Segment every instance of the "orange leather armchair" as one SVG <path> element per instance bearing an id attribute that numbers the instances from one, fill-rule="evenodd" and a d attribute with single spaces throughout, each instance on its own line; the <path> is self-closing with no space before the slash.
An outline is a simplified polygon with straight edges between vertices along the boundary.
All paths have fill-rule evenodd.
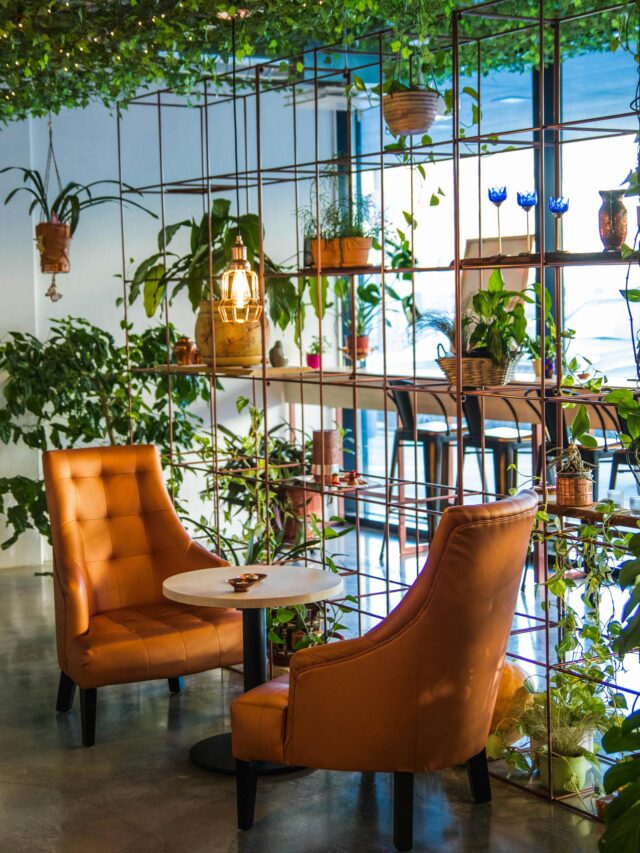
<path id="1" fill-rule="evenodd" d="M 83 745 L 94 745 L 97 688 L 108 685 L 167 678 L 172 692 L 180 691 L 182 676 L 242 662 L 242 621 L 238 611 L 187 606 L 167 601 L 162 594 L 162 581 L 174 574 L 227 563 L 192 541 L 181 525 L 165 487 L 157 450 L 151 446 L 123 446 L 54 451 L 44 453 L 44 478 L 53 542 L 57 653 L 61 672 L 56 711 L 67 712 L 72 706 L 76 684 L 80 689 Z"/>
<path id="2" fill-rule="evenodd" d="M 238 828 L 249 829 L 253 824 L 256 789 L 256 760 L 336 770 L 394 772 L 394 842 L 399 850 L 411 850 L 413 827 L 413 774 L 467 763 L 473 799 L 481 803 L 491 798 L 485 748 L 537 504 L 536 494 L 527 490 L 516 497 L 494 503 L 446 509 L 435 534 L 427 564 L 399 605 L 381 624 L 360 638 L 299 651 L 291 659 L 290 675 L 255 688 L 231 704 L 233 751 L 237 760 Z"/>

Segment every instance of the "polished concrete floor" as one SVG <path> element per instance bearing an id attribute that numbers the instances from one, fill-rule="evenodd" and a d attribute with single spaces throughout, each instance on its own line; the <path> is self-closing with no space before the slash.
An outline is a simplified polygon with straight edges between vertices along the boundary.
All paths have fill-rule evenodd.
<path id="1" fill-rule="evenodd" d="M 310 772 L 260 781 L 255 829 L 242 835 L 235 830 L 235 792 L 233 779 L 211 775 L 191 765 L 187 756 L 189 745 L 201 737 L 224 730 L 228 724 L 227 708 L 231 697 L 241 690 L 241 676 L 236 672 L 208 673 L 188 679 L 184 693 L 171 697 L 165 682 L 105 688 L 99 692 L 96 748 L 81 748 L 78 709 L 61 716 L 53 711 L 58 677 L 55 656 L 51 577 L 35 575 L 33 569 L 0 570 L 0 667 L 3 690 L 0 712 L 0 851 L 7 853 L 58 851 L 65 853 L 143 853 L 159 851 L 270 853 L 335 853 L 391 851 L 391 779 L 385 774 Z M 459 851 L 596 853 L 600 825 L 495 780 L 492 805 L 472 806 L 463 770 L 418 776 L 416 795 L 415 850 L 455 853 Z M 340 695 L 336 695 L 336 726 L 340 718 Z"/>

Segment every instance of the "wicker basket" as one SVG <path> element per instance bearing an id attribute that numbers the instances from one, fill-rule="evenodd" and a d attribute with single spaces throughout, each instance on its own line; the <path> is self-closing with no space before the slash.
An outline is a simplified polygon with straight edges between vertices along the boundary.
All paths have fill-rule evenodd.
<path id="1" fill-rule="evenodd" d="M 383 114 L 390 131 L 396 136 L 400 135 L 425 134 L 429 131 L 436 117 L 439 98 L 438 92 L 432 91 L 417 91 L 413 90 L 396 92 L 388 94 L 383 97 Z"/>
<path id="2" fill-rule="evenodd" d="M 556 483 L 556 503 L 561 506 L 580 507 L 585 507 L 593 504 L 593 479 L 587 477 L 558 473 Z"/>
<path id="3" fill-rule="evenodd" d="M 519 359 L 513 359 L 497 366 L 490 358 L 468 357 L 462 357 L 462 387 L 477 387 L 505 385 L 511 380 Z M 438 357 L 437 362 L 449 381 L 450 385 L 455 386 L 457 382 L 456 367 L 456 356 Z"/>

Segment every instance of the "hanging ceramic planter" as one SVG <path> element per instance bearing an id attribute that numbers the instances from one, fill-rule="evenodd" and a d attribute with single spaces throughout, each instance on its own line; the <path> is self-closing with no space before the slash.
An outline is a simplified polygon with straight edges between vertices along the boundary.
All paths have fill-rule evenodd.
<path id="1" fill-rule="evenodd" d="M 383 96 L 383 113 L 385 121 L 393 136 L 421 134 L 427 134 L 435 120 L 440 96 L 436 91 L 430 90 L 406 89 L 406 90 L 391 92 Z"/>
<path id="2" fill-rule="evenodd" d="M 36 226 L 35 235 L 36 246 L 40 255 L 40 262 L 41 272 L 54 274 L 63 273 L 68 273 L 70 269 L 71 225 L 61 223 L 41 222 Z"/>

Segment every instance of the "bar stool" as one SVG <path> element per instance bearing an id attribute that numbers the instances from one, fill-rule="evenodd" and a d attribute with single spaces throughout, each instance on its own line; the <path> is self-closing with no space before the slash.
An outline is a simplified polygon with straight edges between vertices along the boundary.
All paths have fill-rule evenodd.
<path id="1" fill-rule="evenodd" d="M 471 449 L 477 452 L 483 448 L 493 454 L 495 491 L 498 496 L 508 495 L 510 490 L 516 486 L 516 471 L 511 466 L 517 466 L 518 450 L 531 447 L 531 431 L 521 429 L 516 409 L 508 399 L 502 399 L 510 411 L 515 427 L 504 426 L 484 429 L 478 396 L 466 395 L 463 401 L 463 409 L 469 433 L 463 439 L 465 455 Z"/>
<path id="2" fill-rule="evenodd" d="M 439 500 L 428 502 L 427 507 L 433 506 L 437 515 L 441 514 L 445 500 L 441 492 L 450 484 L 450 452 L 456 441 L 456 433 L 448 423 L 446 407 L 440 395 L 430 394 L 443 419 L 417 424 L 410 392 L 402 387 L 413 385 L 409 380 L 393 380 L 393 386 L 389 391 L 389 395 L 397 411 L 398 425 L 394 435 L 389 476 L 389 480 L 393 482 L 400 460 L 400 455 L 404 446 L 421 446 L 425 480 L 425 492 L 427 498 L 439 498 Z M 430 539 L 435 529 L 434 517 L 429 512 L 428 517 Z M 381 559 L 384 552 L 385 541 L 381 549 Z M 429 392 L 419 391 L 423 395 Z"/>

